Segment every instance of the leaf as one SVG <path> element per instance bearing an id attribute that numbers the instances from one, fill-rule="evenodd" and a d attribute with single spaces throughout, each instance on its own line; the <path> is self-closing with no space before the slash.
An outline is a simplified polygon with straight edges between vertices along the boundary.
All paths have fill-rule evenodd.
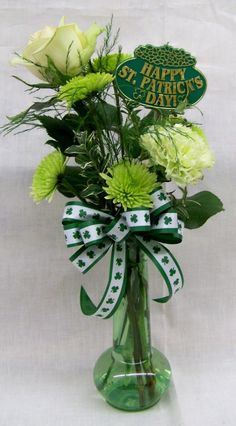
<path id="1" fill-rule="evenodd" d="M 223 205 L 221 201 L 217 196 L 212 193 L 208 191 L 202 191 L 186 199 L 186 203 L 185 208 L 190 218 L 184 218 L 185 227 L 189 229 L 194 229 L 198 228 L 204 224 L 209 218 L 222 211 L 224 211 Z"/>
<path id="2" fill-rule="evenodd" d="M 103 192 L 102 186 L 94 184 L 91 184 L 81 192 L 81 196 L 84 198 L 90 197 L 96 195 L 97 195 Z"/>
<path id="3" fill-rule="evenodd" d="M 37 117 L 40 122 L 45 128 L 49 136 L 57 141 L 58 143 L 57 145 L 61 150 L 64 153 L 67 148 L 72 145 L 73 145 L 74 137 L 74 133 L 65 120 L 56 118 L 53 118 L 49 116 L 43 115 L 44 116 L 39 116 Z"/>
<path id="4" fill-rule="evenodd" d="M 96 105 L 96 114 L 97 112 L 99 123 L 100 121 L 101 128 L 105 128 L 106 130 L 110 130 L 114 128 L 116 126 L 118 126 L 118 119 L 117 108 L 114 106 L 105 102 L 106 101 L 100 100 Z"/>
<path id="5" fill-rule="evenodd" d="M 79 154 L 81 150 L 80 146 L 78 145 L 72 145 L 70 146 L 65 150 L 65 154 L 69 156 L 73 156 Z"/>
<path id="6" fill-rule="evenodd" d="M 42 88 L 48 89 L 52 89 L 56 87 L 58 87 L 52 84 L 46 83 L 31 84 L 25 81 L 19 77 L 14 75 L 12 75 L 12 77 L 23 83 L 29 87 L 33 88 L 44 89 Z"/>

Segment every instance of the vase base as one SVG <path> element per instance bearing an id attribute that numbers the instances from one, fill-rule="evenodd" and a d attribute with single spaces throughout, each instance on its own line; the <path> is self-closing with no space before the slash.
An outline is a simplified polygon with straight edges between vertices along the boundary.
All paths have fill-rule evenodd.
<path id="1" fill-rule="evenodd" d="M 166 391 L 170 383 L 171 375 L 171 370 L 170 365 L 166 357 L 154 347 L 152 350 L 152 358 L 141 363 L 126 363 L 115 356 L 112 347 L 103 353 L 98 359 L 94 368 L 94 381 L 97 388 L 109 405 L 124 411 L 140 411 L 151 407 L 157 403 Z"/>

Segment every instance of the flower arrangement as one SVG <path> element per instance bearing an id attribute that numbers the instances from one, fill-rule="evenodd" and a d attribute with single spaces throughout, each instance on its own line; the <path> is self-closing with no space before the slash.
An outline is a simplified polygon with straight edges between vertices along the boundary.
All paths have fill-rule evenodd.
<path id="1" fill-rule="evenodd" d="M 141 108 L 138 96 L 136 101 L 130 100 L 119 91 L 116 81 L 117 67 L 133 57 L 121 51 L 113 52 L 118 34 L 112 35 L 112 21 L 104 29 L 94 24 L 84 33 L 74 23 L 66 24 L 63 17 L 58 27 L 48 26 L 32 35 L 25 49 L 11 61 L 13 65 L 24 65 L 38 80 L 33 84 L 13 76 L 25 84 L 30 92 L 41 92 L 41 96 L 24 111 L 9 118 L 2 129 L 6 134 L 23 126 L 25 130 L 44 128 L 47 135 L 46 143 L 52 150 L 39 164 L 32 179 L 31 196 L 37 204 L 45 199 L 51 201 L 56 190 L 73 201 L 67 202 L 63 217 L 64 232 L 68 247 L 80 246 L 79 250 L 71 256 L 71 260 L 84 274 L 92 267 L 112 248 L 109 282 L 99 304 L 95 306 L 82 286 L 81 293 L 81 307 L 84 314 L 107 318 L 114 316 L 127 296 L 126 320 L 129 319 L 134 339 L 132 353 L 138 375 L 138 366 L 148 344 L 142 342 L 142 333 L 136 328 L 148 310 L 146 296 L 136 293 L 146 285 L 140 261 L 144 253 L 152 260 L 161 273 L 167 285 L 168 295 L 155 300 L 164 303 L 183 286 L 183 275 L 177 262 L 166 247 L 160 243 L 178 243 L 182 241 L 183 228 L 193 229 L 201 226 L 211 217 L 224 209 L 217 196 L 208 191 L 199 192 L 192 196 L 188 196 L 188 185 L 194 185 L 203 179 L 204 171 L 214 165 L 215 159 L 202 128 L 186 119 L 183 113 L 188 106 L 185 99 L 174 108 Z M 196 62 L 191 55 L 168 46 L 146 49 L 142 47 L 136 49 L 136 56 L 154 63 L 159 56 L 163 64 L 192 66 Z M 158 398 L 155 392 L 157 383 L 147 375 L 147 384 L 140 384 L 141 377 L 137 378 L 139 401 L 140 407 L 145 409 L 146 385 L 152 402 L 158 400 L 162 391 L 158 390 Z M 102 374 L 102 385 L 99 377 L 97 388 L 105 389 L 109 379 Z M 120 75 L 130 81 L 132 77 L 125 68 Z M 98 38 L 103 37 L 101 48 L 95 52 Z M 137 409 L 137 404 L 128 408 L 111 401 L 118 408 Z M 164 188 L 165 183 L 172 184 L 171 191 Z M 124 339 L 124 326 L 118 341 Z M 150 359 L 145 371 L 152 369 Z M 195 82 L 200 88 L 200 79 L 196 76 Z M 142 305 L 134 305 L 136 298 Z M 149 77 L 145 77 L 143 85 L 147 83 Z"/>

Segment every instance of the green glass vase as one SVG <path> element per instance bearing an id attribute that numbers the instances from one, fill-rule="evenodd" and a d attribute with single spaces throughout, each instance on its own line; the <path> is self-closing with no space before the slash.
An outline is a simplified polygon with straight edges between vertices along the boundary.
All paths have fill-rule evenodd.
<path id="1" fill-rule="evenodd" d="M 135 240 L 129 239 L 127 243 L 127 288 L 126 293 L 113 317 L 113 346 L 104 352 L 98 359 L 94 368 L 94 381 L 97 388 L 108 403 L 114 407 L 122 410 L 131 411 L 138 411 L 146 409 L 152 406 L 158 402 L 169 386 L 171 375 L 171 370 L 169 362 L 163 354 L 151 346 L 150 319 L 148 294 L 147 261 L 143 252 L 138 246 Z"/>

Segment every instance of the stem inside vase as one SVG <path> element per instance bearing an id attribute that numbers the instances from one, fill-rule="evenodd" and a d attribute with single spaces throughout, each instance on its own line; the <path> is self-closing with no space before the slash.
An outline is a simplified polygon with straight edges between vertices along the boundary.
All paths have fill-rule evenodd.
<path id="1" fill-rule="evenodd" d="M 109 403 L 118 408 L 129 411 L 142 410 L 155 404 L 167 388 L 170 380 L 171 371 L 167 359 L 158 351 L 151 346 L 150 320 L 148 293 L 148 285 L 147 262 L 145 255 L 137 244 L 136 240 L 130 238 L 127 243 L 127 285 L 126 292 L 117 310 L 113 316 L 113 347 L 104 352 L 98 360 L 94 370 L 94 380 L 98 389 Z"/>

